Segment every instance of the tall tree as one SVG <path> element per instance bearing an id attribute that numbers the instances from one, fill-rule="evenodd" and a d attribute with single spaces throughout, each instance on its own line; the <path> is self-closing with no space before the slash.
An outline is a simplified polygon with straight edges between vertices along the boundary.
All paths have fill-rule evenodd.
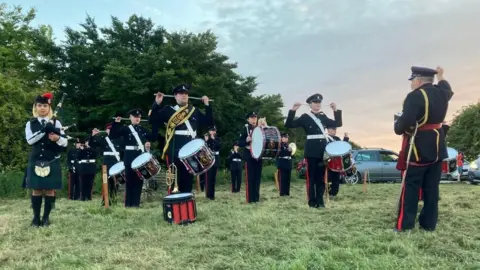
<path id="1" fill-rule="evenodd" d="M 452 122 L 450 129 L 447 134 L 447 138 L 448 146 L 454 148 L 458 151 L 462 151 L 468 159 L 472 159 L 477 158 L 480 153 L 480 107 L 480 103 L 477 103 L 469 106 L 465 106 L 460 110 L 458 111 Z"/>

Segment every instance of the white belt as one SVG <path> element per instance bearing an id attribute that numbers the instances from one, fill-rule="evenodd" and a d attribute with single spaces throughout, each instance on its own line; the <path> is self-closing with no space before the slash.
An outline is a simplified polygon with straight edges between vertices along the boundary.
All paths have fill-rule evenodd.
<path id="1" fill-rule="evenodd" d="M 214 155 L 219 155 L 219 154 L 218 150 L 217 152 L 214 152 Z"/>
<path id="2" fill-rule="evenodd" d="M 103 152 L 103 155 L 106 156 L 115 156 L 115 153 L 113 152 Z"/>
<path id="3" fill-rule="evenodd" d="M 176 135 L 188 136 L 193 135 L 191 136 L 195 138 L 197 135 L 195 130 L 193 133 L 193 134 L 188 130 L 177 130 L 173 133 Z"/>
<path id="4" fill-rule="evenodd" d="M 80 160 L 79 163 L 95 163 L 95 159 L 91 159 L 89 160 Z"/>
<path id="5" fill-rule="evenodd" d="M 137 146 L 125 146 L 125 150 L 139 150 L 141 149 Z"/>
<path id="6" fill-rule="evenodd" d="M 325 136 L 321 134 L 316 134 L 318 135 L 307 135 L 307 139 L 325 139 Z"/>
<path id="7" fill-rule="evenodd" d="M 241 162 L 241 159 L 237 159 L 236 158 L 232 159 L 232 161 Z"/>
<path id="8" fill-rule="evenodd" d="M 292 158 L 290 156 L 286 156 L 284 157 L 278 157 L 284 159 L 288 159 L 288 160 Z"/>

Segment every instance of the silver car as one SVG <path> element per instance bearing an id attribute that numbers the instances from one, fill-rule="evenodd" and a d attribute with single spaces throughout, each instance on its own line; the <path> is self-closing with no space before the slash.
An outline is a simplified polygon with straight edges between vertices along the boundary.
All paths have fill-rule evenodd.
<path id="1" fill-rule="evenodd" d="M 401 182 L 401 172 L 396 169 L 398 154 L 393 151 L 381 148 L 369 148 L 365 149 L 360 149 L 352 151 L 352 157 L 354 160 L 357 171 L 355 177 L 357 181 L 345 181 L 354 183 L 358 182 L 362 182 L 366 171 L 368 174 L 368 180 L 371 182 Z"/>
<path id="2" fill-rule="evenodd" d="M 476 185 L 480 183 L 480 155 L 479 155 L 477 160 L 470 163 L 470 165 L 468 173 L 470 183 Z"/>

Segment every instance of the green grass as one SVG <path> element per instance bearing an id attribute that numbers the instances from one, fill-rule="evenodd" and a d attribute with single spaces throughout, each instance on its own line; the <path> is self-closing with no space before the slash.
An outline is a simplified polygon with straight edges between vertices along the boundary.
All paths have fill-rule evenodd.
<path id="1" fill-rule="evenodd" d="M 30 229 L 31 211 L 28 199 L 0 200 L 0 269 L 226 269 L 480 269 L 480 229 L 479 189 L 475 186 L 461 184 L 441 185 L 440 212 L 438 230 L 432 233 L 415 230 L 410 233 L 397 234 L 392 232 L 395 202 L 399 189 L 399 184 L 370 184 L 367 193 L 363 193 L 362 185 L 341 185 L 340 196 L 336 201 L 328 203 L 326 209 L 311 209 L 306 206 L 304 182 L 300 180 L 293 183 L 290 198 L 280 198 L 271 180 L 261 186 L 261 200 L 260 204 L 246 205 L 243 185 L 241 194 L 230 195 L 227 185 L 218 185 L 216 201 L 205 200 L 204 194 L 197 195 L 198 220 L 195 224 L 184 226 L 168 225 L 162 218 L 161 195 L 153 202 L 145 202 L 140 209 L 125 209 L 118 205 L 107 210 L 101 207 L 99 197 L 90 202 L 77 202 L 59 199 L 51 217 L 53 224 L 48 228 Z"/>

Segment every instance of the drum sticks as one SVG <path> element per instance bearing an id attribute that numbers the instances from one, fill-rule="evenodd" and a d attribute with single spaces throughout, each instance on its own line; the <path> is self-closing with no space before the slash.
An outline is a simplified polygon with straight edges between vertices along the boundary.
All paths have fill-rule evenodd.
<path id="1" fill-rule="evenodd" d="M 189 97 L 189 99 L 202 100 L 202 98 L 196 97 Z M 169 95 L 165 94 L 162 96 L 167 97 L 176 97 L 173 95 Z M 214 101 L 213 99 L 209 99 L 209 101 L 213 102 Z M 153 95 L 156 96 L 156 94 Z"/>

